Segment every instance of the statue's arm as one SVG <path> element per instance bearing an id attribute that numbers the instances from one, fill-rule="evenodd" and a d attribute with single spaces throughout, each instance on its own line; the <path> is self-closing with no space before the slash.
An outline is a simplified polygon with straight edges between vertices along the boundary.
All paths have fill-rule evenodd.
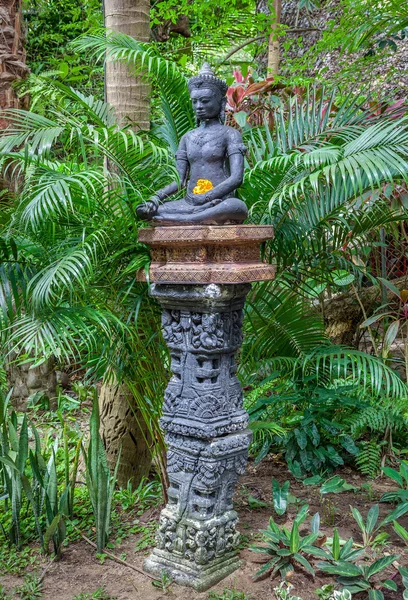
<path id="1" fill-rule="evenodd" d="M 236 129 L 231 129 L 227 134 L 228 138 L 227 143 L 227 153 L 229 160 L 230 172 L 230 176 L 225 180 L 206 193 L 206 198 L 211 201 L 222 198 L 231 193 L 242 184 L 244 169 L 244 157 L 246 149 L 243 143 L 241 134 Z"/>
<path id="2" fill-rule="evenodd" d="M 184 135 L 181 139 L 176 155 L 176 166 L 179 177 L 179 181 L 175 180 L 165 187 L 155 193 L 155 196 L 159 198 L 162 201 L 186 186 L 189 170 L 189 165 L 187 157 L 186 136 Z"/>

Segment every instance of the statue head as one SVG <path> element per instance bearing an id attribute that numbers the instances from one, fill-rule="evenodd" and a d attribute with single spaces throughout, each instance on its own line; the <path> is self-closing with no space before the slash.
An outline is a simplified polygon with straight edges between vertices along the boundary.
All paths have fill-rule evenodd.
<path id="1" fill-rule="evenodd" d="M 215 118 L 219 118 L 221 123 L 225 123 L 225 113 L 226 99 L 225 95 L 228 88 L 226 82 L 216 77 L 208 63 L 204 63 L 198 75 L 189 79 L 188 83 L 188 87 L 193 106 L 193 109 L 196 115 L 198 124 L 202 120 Z"/>

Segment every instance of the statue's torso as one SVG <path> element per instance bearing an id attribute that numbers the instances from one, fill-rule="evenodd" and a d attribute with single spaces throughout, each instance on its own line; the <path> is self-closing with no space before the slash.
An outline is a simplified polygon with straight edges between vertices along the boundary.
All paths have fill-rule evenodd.
<path id="1" fill-rule="evenodd" d="M 229 177 L 229 173 L 227 157 L 228 133 L 228 127 L 220 125 L 219 127 L 210 129 L 211 133 L 206 132 L 205 128 L 198 128 L 188 133 L 186 137 L 186 148 L 190 171 L 189 172 L 189 179 L 187 187 L 187 194 L 191 196 L 193 188 L 196 186 L 198 179 L 206 179 L 212 182 L 214 187 Z"/>

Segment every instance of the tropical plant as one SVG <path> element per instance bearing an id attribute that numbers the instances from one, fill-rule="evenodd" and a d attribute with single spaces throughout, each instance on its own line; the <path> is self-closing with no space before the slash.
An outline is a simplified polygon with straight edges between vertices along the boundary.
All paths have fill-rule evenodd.
<path id="1" fill-rule="evenodd" d="M 115 500 L 119 502 L 124 510 L 136 510 L 137 514 L 141 514 L 147 510 L 150 506 L 155 505 L 161 501 L 161 486 L 159 480 L 149 481 L 142 479 L 135 490 L 129 481 L 126 489 L 120 489 L 115 494 Z"/>
<path id="2" fill-rule="evenodd" d="M 379 505 L 377 504 L 370 508 L 367 514 L 366 521 L 364 522 L 362 515 L 356 508 L 350 507 L 353 516 L 362 533 L 364 547 L 375 545 L 383 541 L 389 537 L 385 532 L 380 532 L 381 528 L 388 524 L 389 524 L 398 519 L 408 511 L 408 502 L 401 504 L 387 515 L 380 523 L 378 523 L 379 513 Z"/>
<path id="3" fill-rule="evenodd" d="M 273 506 L 276 514 L 280 516 L 284 514 L 286 511 L 288 503 L 290 482 L 289 481 L 285 481 L 281 488 L 279 482 L 274 478 L 272 478 L 272 484 Z"/>
<path id="4" fill-rule="evenodd" d="M 408 532 L 401 524 L 396 521 L 393 521 L 393 528 L 395 532 L 403 541 L 408 548 Z"/>
<path id="5" fill-rule="evenodd" d="M 88 449 L 82 447 L 86 468 L 86 479 L 95 519 L 97 552 L 102 553 L 108 541 L 110 529 L 111 511 L 111 507 L 116 481 L 116 476 L 120 458 L 120 452 L 119 454 L 114 472 L 111 474 L 107 463 L 106 454 L 99 431 L 100 423 L 98 399 L 94 398 L 90 424 L 90 437 Z"/>
<path id="6" fill-rule="evenodd" d="M 334 528 L 332 542 L 330 545 L 328 539 L 324 545 L 327 549 L 323 547 L 317 547 L 310 551 L 311 554 L 328 562 L 333 563 L 338 561 L 349 562 L 354 562 L 364 554 L 365 550 L 363 549 L 357 549 L 353 550 L 353 539 L 349 538 L 346 542 L 342 544 L 337 528 Z"/>
<path id="7" fill-rule="evenodd" d="M 10 172 L 20 173 L 25 181 L 18 206 L 13 210 L 3 236 L 6 246 L 14 249 L 13 259 L 3 261 L 4 280 L 15 283 L 5 286 L 2 313 L 4 342 L 14 349 L 23 349 L 41 359 L 53 353 L 69 362 L 75 358 L 88 368 L 88 376 L 126 382 L 155 442 L 154 453 L 163 481 L 165 477 L 164 444 L 158 421 L 166 373 L 167 352 L 159 334 L 159 309 L 147 295 L 147 287 L 135 282 L 134 272 L 148 267 L 148 251 L 137 242 L 138 223 L 135 217 L 135 206 L 176 175 L 172 156 L 182 135 L 195 124 L 185 77 L 176 64 L 163 58 L 154 46 L 139 43 L 125 35 L 100 32 L 77 41 L 75 47 L 114 60 L 124 60 L 154 80 L 159 99 L 159 121 L 149 136 L 118 129 L 109 106 L 47 78 L 36 78 L 34 100 L 48 114 L 9 112 L 10 126 L 0 143 L 0 150 Z M 273 113 L 274 130 L 257 126 L 244 133 L 249 149 L 247 174 L 240 195 L 251 208 L 251 220 L 275 225 L 275 240 L 265 248 L 265 258 L 277 260 L 276 282 L 255 286 L 246 308 L 247 322 L 241 374 L 253 387 L 272 373 L 287 393 L 286 409 L 294 395 L 303 397 L 302 413 L 318 398 L 335 406 L 340 394 L 348 402 L 346 389 L 335 391 L 334 380 L 342 379 L 375 397 L 404 396 L 405 384 L 383 361 L 356 350 L 331 346 L 325 333 L 322 315 L 315 315 L 316 279 L 326 284 L 328 292 L 342 281 L 357 282 L 366 271 L 361 265 L 359 247 L 379 225 L 386 227 L 406 217 L 403 209 L 392 209 L 377 191 L 386 182 L 403 180 L 408 172 L 404 157 L 408 138 L 405 119 L 373 114 L 359 99 L 336 103 L 335 93 L 328 97 L 322 90 L 312 89 L 281 104 Z M 316 447 L 306 431 L 306 449 L 302 432 L 304 416 L 299 410 L 297 423 L 288 427 L 293 457 L 288 456 L 297 472 L 331 468 L 344 460 L 337 448 L 350 449 L 342 427 L 330 432 L 320 428 L 321 448 Z M 265 455 L 277 436 L 284 439 L 266 403 L 254 409 L 250 420 L 268 422 L 257 438 L 264 437 L 260 454 Z M 350 273 L 349 279 L 339 275 L 343 270 Z M 294 429 L 301 431 L 299 446 Z"/>
<path id="8" fill-rule="evenodd" d="M 293 585 L 290 584 L 285 581 L 282 581 L 278 586 L 274 588 L 274 594 L 277 600 L 302 600 L 299 596 L 295 596 L 291 594 L 292 588 L 293 590 Z"/>
<path id="9" fill-rule="evenodd" d="M 402 460 L 399 464 L 399 471 L 390 467 L 383 467 L 382 471 L 386 476 L 390 478 L 397 483 L 399 487 L 396 491 L 386 493 L 382 496 L 381 501 L 388 502 L 404 502 L 408 501 L 408 461 Z"/>
<path id="10" fill-rule="evenodd" d="M 10 158 L 9 166 L 27 173 L 27 187 L 22 192 L 22 202 L 12 216 L 8 230 L 3 236 L 15 250 L 15 257 L 2 263 L 2 268 L 11 287 L 5 287 L 2 306 L 3 342 L 8 347 L 23 347 L 40 361 L 52 353 L 67 362 L 78 360 L 88 367 L 89 379 L 125 380 L 150 431 L 150 439 L 157 440 L 153 451 L 164 478 L 163 436 L 158 426 L 158 417 L 166 376 L 166 349 L 159 336 L 159 310 L 148 297 L 146 285 L 135 283 L 134 272 L 148 264 L 147 250 L 138 244 L 134 205 L 150 194 L 153 183 L 163 181 L 163 172 L 158 166 L 168 162 L 166 149 L 128 131 L 120 131 L 115 127 L 111 108 L 92 97 L 88 98 L 56 82 L 36 78 L 36 89 L 54 116 L 54 121 L 32 113 L 25 114 L 22 122 L 15 113 L 16 129 L 11 128 L 8 143 L 2 138 L 4 154 Z M 25 172 L 23 153 L 10 151 L 19 137 L 34 152 L 32 166 Z M 106 178 L 102 167 L 105 155 L 113 172 Z M 50 228 L 50 222 L 55 222 L 55 229 Z M 116 185 L 120 173 L 121 183 Z"/>
<path id="11" fill-rule="evenodd" d="M 404 567 L 400 566 L 399 568 L 399 572 L 402 578 L 403 586 L 404 584 L 403 600 L 408 600 L 408 569 Z"/>
<path id="12" fill-rule="evenodd" d="M 260 576 L 271 571 L 271 576 L 279 570 L 284 579 L 287 573 L 294 570 L 294 563 L 298 564 L 311 574 L 314 575 L 314 570 L 312 566 L 305 556 L 311 553 L 314 542 L 318 539 L 319 525 L 320 521 L 317 513 L 313 518 L 311 522 L 311 533 L 304 537 L 300 536 L 299 531 L 299 527 L 307 518 L 309 506 L 305 504 L 297 514 L 290 530 L 284 527 L 278 526 L 271 516 L 267 530 L 262 531 L 264 541 L 267 546 L 252 546 L 251 550 L 258 553 L 269 555 L 270 559 L 257 571 L 256 576 Z"/>
<path id="13" fill-rule="evenodd" d="M 31 509 L 34 521 L 34 526 L 43 551 L 47 551 L 52 540 L 56 556 L 60 555 L 62 544 L 65 538 L 65 517 L 72 515 L 75 484 L 79 453 L 79 441 L 76 442 L 76 450 L 72 456 L 68 437 L 67 426 L 62 420 L 64 444 L 62 461 L 58 462 L 58 453 L 59 439 L 52 440 L 51 447 L 46 440 L 42 448 L 39 434 L 33 423 L 28 423 L 27 414 L 20 419 L 16 412 L 7 410 L 7 398 L 3 397 L 1 405 L 1 429 L 0 460 L 3 491 L 0 498 L 4 503 L 6 516 L 10 512 L 10 531 L 1 530 L 6 533 L 10 543 L 20 547 L 22 542 L 22 525 L 21 512 L 24 507 L 27 513 Z M 29 434 L 34 437 L 34 447 L 29 447 Z M 57 467 L 64 475 L 64 481 L 60 482 Z M 71 471 L 70 465 L 72 457 L 73 466 Z"/>
<path id="14" fill-rule="evenodd" d="M 339 561 L 333 564 L 323 562 L 316 565 L 320 570 L 326 573 L 339 576 L 337 580 L 341 585 L 353 595 L 363 592 L 367 592 L 369 600 L 384 600 L 384 595 L 381 589 L 385 589 L 395 591 L 398 589 L 397 584 L 391 579 L 384 579 L 378 580 L 378 575 L 393 563 L 399 557 L 396 555 L 386 556 L 366 565 L 356 565 L 349 562 Z M 376 576 L 374 581 L 373 576 Z"/>

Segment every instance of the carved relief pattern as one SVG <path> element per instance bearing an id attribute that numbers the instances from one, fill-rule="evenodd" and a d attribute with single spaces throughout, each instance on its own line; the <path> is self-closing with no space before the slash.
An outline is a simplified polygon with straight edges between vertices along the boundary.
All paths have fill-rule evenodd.
<path id="1" fill-rule="evenodd" d="M 232 499 L 237 479 L 245 470 L 251 434 L 247 429 L 248 416 L 243 407 L 243 394 L 236 372 L 235 355 L 242 342 L 243 302 L 247 289 L 236 288 L 228 302 L 212 303 L 203 298 L 202 302 L 191 303 L 188 295 L 185 303 L 177 302 L 170 289 L 163 299 L 163 287 L 156 295 L 164 306 L 162 317 L 163 336 L 169 348 L 171 357 L 171 376 L 165 395 L 161 422 L 168 448 L 167 470 L 169 479 L 168 504 L 162 513 L 156 541 L 157 546 L 149 560 L 159 572 L 161 567 L 175 564 L 180 571 L 186 563 L 199 573 L 222 559 L 230 560 L 239 544 L 240 535 L 236 530 L 237 516 L 233 510 Z"/>

